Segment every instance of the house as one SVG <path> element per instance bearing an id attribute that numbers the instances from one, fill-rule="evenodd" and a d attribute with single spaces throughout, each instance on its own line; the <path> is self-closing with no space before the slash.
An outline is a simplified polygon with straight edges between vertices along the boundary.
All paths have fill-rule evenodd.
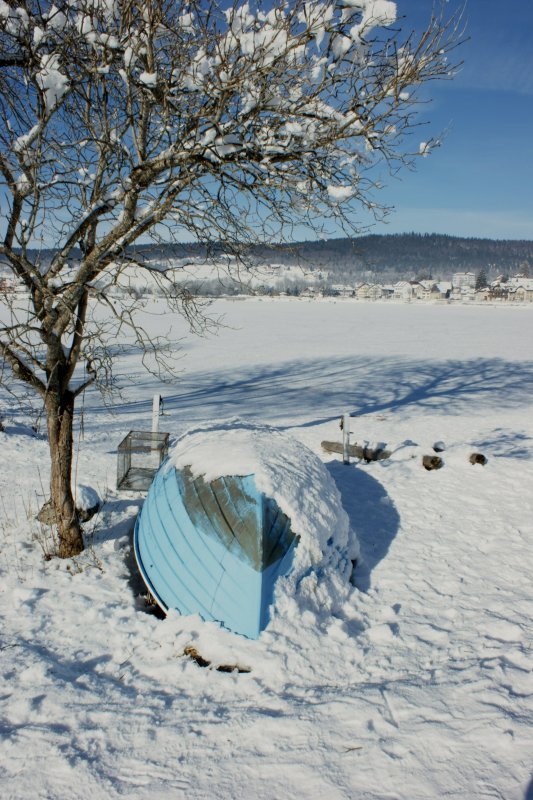
<path id="1" fill-rule="evenodd" d="M 475 288 L 476 281 L 476 277 L 474 273 L 470 272 L 458 272 L 453 274 L 452 279 L 452 289 L 457 289 L 455 288 L 461 289 L 464 287 Z"/>
<path id="2" fill-rule="evenodd" d="M 508 283 L 510 287 L 517 288 L 522 285 L 525 289 L 529 289 L 533 288 L 533 278 L 530 278 L 526 275 L 522 274 L 518 274 L 509 278 Z"/>
<path id="3" fill-rule="evenodd" d="M 335 284 L 331 286 L 331 290 L 336 293 L 336 296 L 345 297 L 354 297 L 354 292 L 353 287 L 345 284 Z"/>
<path id="4" fill-rule="evenodd" d="M 361 283 L 356 289 L 356 295 L 358 299 L 368 299 L 370 287 L 370 283 Z"/>
<path id="5" fill-rule="evenodd" d="M 451 296 L 452 287 L 451 282 L 447 281 L 441 281 L 436 284 L 439 291 L 442 299 L 447 299 Z"/>
<path id="6" fill-rule="evenodd" d="M 374 284 L 369 286 L 368 293 L 368 298 L 372 300 L 376 300 L 382 298 L 383 294 L 383 287 L 379 284 Z"/>
<path id="7" fill-rule="evenodd" d="M 9 294 L 15 291 L 16 286 L 13 280 L 9 277 L 5 277 L 2 275 L 0 275 L 0 294 Z"/>
<path id="8" fill-rule="evenodd" d="M 460 300 L 461 298 L 461 288 L 459 287 L 452 287 L 452 288 L 449 295 L 450 299 L 456 300 Z"/>
<path id="9" fill-rule="evenodd" d="M 438 286 L 434 281 L 425 280 L 420 282 L 422 288 L 420 292 L 419 297 L 424 300 L 429 301 L 442 299 L 443 296 Z"/>
<path id="10" fill-rule="evenodd" d="M 488 299 L 493 300 L 506 301 L 509 297 L 509 288 L 507 283 L 501 283 L 503 284 L 495 285 L 491 284 L 489 295 Z"/>
<path id="11" fill-rule="evenodd" d="M 509 290 L 509 300 L 516 302 L 533 302 L 533 279 L 524 279 L 520 285 L 511 287 Z"/>
<path id="12" fill-rule="evenodd" d="M 462 302 L 473 302 L 476 297 L 476 291 L 474 287 L 468 286 L 462 286 L 461 291 L 460 298 Z"/>
<path id="13" fill-rule="evenodd" d="M 412 289 L 412 296 L 417 299 L 422 299 L 424 291 L 424 287 L 421 282 L 414 280 L 409 281 Z"/>
<path id="14" fill-rule="evenodd" d="M 413 299 L 413 287 L 410 281 L 403 280 L 397 282 L 394 286 L 394 291 L 393 298 L 400 301 L 409 302 Z"/>

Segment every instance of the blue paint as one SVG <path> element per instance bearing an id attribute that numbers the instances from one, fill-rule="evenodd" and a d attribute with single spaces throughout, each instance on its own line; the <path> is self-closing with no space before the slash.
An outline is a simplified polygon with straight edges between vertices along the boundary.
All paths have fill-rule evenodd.
<path id="1" fill-rule="evenodd" d="M 290 571 L 297 539 L 290 529 L 290 521 L 280 510 L 275 501 L 256 489 L 254 476 L 227 476 L 209 484 L 198 478 L 194 479 L 188 469 L 179 471 L 163 465 L 155 477 L 135 526 L 134 539 L 135 555 L 142 575 L 151 593 L 164 610 L 173 608 L 184 614 L 199 613 L 204 620 L 217 620 L 230 630 L 255 639 L 268 623 L 276 580 Z"/>

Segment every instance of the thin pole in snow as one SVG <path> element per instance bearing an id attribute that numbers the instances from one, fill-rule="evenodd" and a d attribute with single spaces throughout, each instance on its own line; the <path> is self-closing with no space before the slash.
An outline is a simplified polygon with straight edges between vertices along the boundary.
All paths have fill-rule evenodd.
<path id="1" fill-rule="evenodd" d="M 152 423 L 152 433 L 158 433 L 159 429 L 159 420 L 161 405 L 161 395 L 156 393 L 153 397 Z"/>
<path id="2" fill-rule="evenodd" d="M 342 420 L 343 444 L 343 464 L 350 464 L 349 446 L 350 428 L 350 413 L 344 413 Z"/>

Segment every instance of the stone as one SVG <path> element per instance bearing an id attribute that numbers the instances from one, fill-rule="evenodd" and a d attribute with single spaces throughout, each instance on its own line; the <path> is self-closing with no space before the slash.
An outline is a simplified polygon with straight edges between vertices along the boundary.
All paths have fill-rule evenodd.
<path id="1" fill-rule="evenodd" d="M 445 464 L 442 458 L 438 456 L 424 455 L 422 461 L 422 463 L 425 469 L 429 471 L 434 470 L 440 469 Z"/>

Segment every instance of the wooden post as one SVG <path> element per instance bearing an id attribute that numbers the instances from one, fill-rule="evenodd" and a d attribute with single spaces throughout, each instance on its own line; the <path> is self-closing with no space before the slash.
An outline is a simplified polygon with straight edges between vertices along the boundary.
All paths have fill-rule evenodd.
<path id="1" fill-rule="evenodd" d="M 161 402 L 161 398 L 160 394 L 155 394 L 153 397 L 152 427 L 152 433 L 158 433 L 159 429 L 159 421 Z"/>
<path id="2" fill-rule="evenodd" d="M 344 413 L 342 422 L 343 442 L 343 464 L 350 464 L 349 442 L 350 432 L 350 413 Z"/>

